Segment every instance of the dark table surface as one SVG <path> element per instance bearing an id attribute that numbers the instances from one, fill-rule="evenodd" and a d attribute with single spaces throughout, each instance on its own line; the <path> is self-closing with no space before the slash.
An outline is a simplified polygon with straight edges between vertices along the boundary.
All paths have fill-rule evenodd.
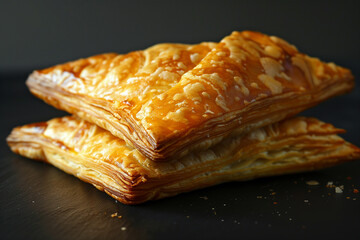
<path id="1" fill-rule="evenodd" d="M 238 182 L 228 183 L 162 200 L 151 202 L 136 206 L 123 205 L 92 186 L 49 165 L 29 160 L 12 153 L 6 145 L 5 139 L 13 127 L 37 121 L 44 121 L 67 113 L 56 110 L 32 96 L 26 88 L 24 82 L 29 72 L 1 74 L 0 82 L 1 111 L 0 146 L 0 239 L 111 239 L 115 238 L 140 239 L 216 239 L 225 237 L 231 239 L 257 239 L 261 238 L 274 239 L 360 239 L 360 195 L 353 192 L 354 188 L 360 189 L 360 161 L 355 161 L 331 168 L 315 172 L 261 179 L 247 182 Z M 348 131 L 343 137 L 360 147 L 360 89 L 358 85 L 352 93 L 332 99 L 302 114 L 316 117 Z M 344 192 L 336 194 L 333 188 L 325 187 L 330 180 L 336 185 L 344 185 Z M 360 67 L 347 64 L 356 76 L 360 76 Z M 310 180 L 317 180 L 320 184 L 316 186 L 310 186 L 305 183 Z M 110 217 L 114 213 L 121 215 L 122 219 Z"/>
<path id="2" fill-rule="evenodd" d="M 5 139 L 13 127 L 34 122 L 43 121 L 66 114 L 47 105 L 29 94 L 24 82 L 31 69 L 40 68 L 94 54 L 113 51 L 122 53 L 147 47 L 160 42 L 173 42 L 196 43 L 202 41 L 217 41 L 234 30 L 255 30 L 281 37 L 298 46 L 301 51 L 350 68 L 358 81 L 360 76 L 359 51 L 360 1 L 353 0 L 299 1 L 234 0 L 222 1 L 65 1 L 30 0 L 22 1 L 0 1 L 0 239 L 221 239 L 360 239 L 360 194 L 353 193 L 354 188 L 360 189 L 360 161 L 355 161 L 331 168 L 315 172 L 261 179 L 247 182 L 233 182 L 137 206 L 127 206 L 117 202 L 106 194 L 83 182 L 51 166 L 13 154 L 6 145 Z M 342 137 L 360 147 L 360 89 L 358 85 L 352 93 L 329 100 L 301 114 L 315 117 L 349 131 Z M 325 187 L 330 180 L 336 185 L 344 185 L 344 193 L 336 194 L 333 188 Z M 310 180 L 317 180 L 321 185 L 311 187 L 305 183 Z M 118 213 L 122 218 L 111 218 L 112 213 Z"/>

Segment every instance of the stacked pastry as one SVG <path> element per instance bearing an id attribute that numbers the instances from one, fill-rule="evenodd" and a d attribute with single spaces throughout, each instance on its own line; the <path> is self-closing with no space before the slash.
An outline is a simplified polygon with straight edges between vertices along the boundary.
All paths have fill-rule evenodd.
<path id="1" fill-rule="evenodd" d="M 136 51 L 124 55 L 114 54 L 103 54 L 32 72 L 26 83 L 32 93 L 54 107 L 67 111 L 74 115 L 15 128 L 7 139 L 9 145 L 14 152 L 32 159 L 45 161 L 91 184 L 125 204 L 135 204 L 221 183 L 323 168 L 360 157 L 360 149 L 336 135 L 345 131 L 313 118 L 292 117 L 298 113 L 331 97 L 348 92 L 353 88 L 354 82 L 351 72 L 332 63 L 325 63 L 301 53 L 292 45 L 279 38 L 257 32 L 234 32 L 217 43 L 208 42 L 195 45 L 175 44 L 159 44 L 142 51 Z"/>

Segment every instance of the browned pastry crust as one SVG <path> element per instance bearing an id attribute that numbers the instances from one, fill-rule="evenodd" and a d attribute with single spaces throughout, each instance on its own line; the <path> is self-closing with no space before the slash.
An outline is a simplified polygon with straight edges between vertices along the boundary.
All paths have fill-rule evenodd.
<path id="1" fill-rule="evenodd" d="M 87 182 L 104 191 L 116 199 L 126 204 L 136 204 L 147 201 L 161 198 L 229 181 L 239 181 L 274 175 L 313 170 L 330 166 L 360 157 L 360 149 L 345 141 L 335 134 L 345 132 L 316 119 L 299 117 L 287 120 L 258 129 L 246 134 L 230 137 L 202 152 L 192 153 L 177 160 L 172 160 L 165 162 L 155 162 L 145 157 L 135 149 L 125 144 L 123 140 L 92 124 L 74 117 L 62 117 L 45 122 L 27 125 L 15 128 L 7 139 L 9 145 L 14 152 L 30 158 L 45 161 Z"/>
<path id="2" fill-rule="evenodd" d="M 53 106 L 65 110 L 108 130 L 114 135 L 123 138 L 147 157 L 155 161 L 168 160 L 185 155 L 195 149 L 205 149 L 220 141 L 231 133 L 237 134 L 270 124 L 291 116 L 328 98 L 351 90 L 353 86 L 353 76 L 349 70 L 330 63 L 326 63 L 298 52 L 296 48 L 279 38 L 253 32 L 234 32 L 219 43 L 204 43 L 196 45 L 170 44 L 159 44 L 143 51 L 132 52 L 125 55 L 105 54 L 79 60 L 32 73 L 27 82 L 31 92 Z"/>

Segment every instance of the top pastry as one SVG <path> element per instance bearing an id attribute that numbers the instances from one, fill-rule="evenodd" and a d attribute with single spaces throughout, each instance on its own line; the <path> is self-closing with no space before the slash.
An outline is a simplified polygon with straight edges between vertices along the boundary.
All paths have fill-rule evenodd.
<path id="1" fill-rule="evenodd" d="M 124 55 L 114 54 L 104 54 L 59 65 L 42 70 L 34 71 L 26 80 L 31 92 L 53 106 L 77 115 L 106 129 L 116 136 L 123 138 L 148 158 L 155 161 L 163 161 L 181 157 L 191 151 L 209 148 L 226 137 L 282 120 L 333 96 L 348 92 L 354 85 L 353 76 L 349 70 L 338 66 L 333 63 L 325 63 L 301 53 L 292 45 L 279 38 L 255 32 L 234 32 L 217 43 L 203 43 L 195 45 L 175 44 L 159 44 L 142 51 L 136 51 Z"/>

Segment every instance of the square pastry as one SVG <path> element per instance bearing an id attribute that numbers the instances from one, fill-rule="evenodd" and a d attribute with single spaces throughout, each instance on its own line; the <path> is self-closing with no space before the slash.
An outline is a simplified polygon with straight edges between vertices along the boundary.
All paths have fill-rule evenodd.
<path id="1" fill-rule="evenodd" d="M 162 162 L 156 162 L 142 155 L 138 150 L 126 144 L 124 140 L 97 126 L 73 116 L 53 119 L 47 122 L 31 124 L 15 128 L 7 139 L 9 145 L 12 151 L 26 157 L 47 162 L 66 172 L 71 174 L 105 192 L 121 202 L 127 204 L 136 204 L 175 195 L 181 193 L 230 181 L 240 181 L 263 177 L 318 169 L 330 166 L 360 157 L 360 149 L 342 139 L 337 134 L 344 131 L 313 118 L 296 117 L 279 122 L 245 133 L 228 136 L 218 143 L 205 150 L 190 153 L 180 158 Z"/>
<path id="2" fill-rule="evenodd" d="M 301 53 L 292 45 L 279 38 L 255 32 L 234 32 L 217 43 L 203 43 L 195 45 L 173 44 L 159 44 L 142 51 L 136 51 L 124 55 L 116 54 L 104 54 L 59 65 L 46 69 L 35 71 L 29 76 L 27 83 L 32 93 L 50 104 L 106 129 L 115 136 L 123 139 L 149 159 L 155 161 L 171 161 L 185 156 L 194 151 L 203 151 L 228 138 L 233 138 L 260 127 L 285 119 L 330 97 L 350 91 L 354 84 L 354 78 L 349 70 L 330 63 L 325 63 Z"/>

